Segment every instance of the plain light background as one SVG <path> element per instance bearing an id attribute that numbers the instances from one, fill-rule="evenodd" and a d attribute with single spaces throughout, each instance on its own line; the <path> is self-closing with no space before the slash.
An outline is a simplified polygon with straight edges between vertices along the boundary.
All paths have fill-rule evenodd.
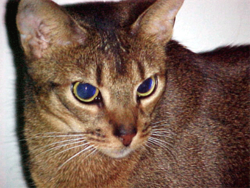
<path id="1" fill-rule="evenodd" d="M 186 0 L 177 17 L 173 37 L 188 48 L 197 52 L 210 50 L 220 46 L 242 44 L 250 43 L 250 0 Z M 11 51 L 8 45 L 4 18 L 5 12 L 5 8 L 7 0 L 0 0 L 0 83 L 0 188 L 25 188 L 26 186 L 23 180 L 19 160 L 20 160 L 15 133 L 15 82 L 16 75 Z M 66 4 L 78 2 L 82 2 L 85 0 L 55 0 L 55 2 L 62 4 Z"/>

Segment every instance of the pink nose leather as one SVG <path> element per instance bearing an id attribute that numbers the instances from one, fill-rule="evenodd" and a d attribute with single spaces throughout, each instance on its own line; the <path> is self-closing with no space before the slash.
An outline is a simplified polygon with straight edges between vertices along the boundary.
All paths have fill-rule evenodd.
<path id="1" fill-rule="evenodd" d="M 132 134 L 128 134 L 122 135 L 120 137 L 122 140 L 123 145 L 127 147 L 128 146 L 131 144 L 133 137 L 137 134 L 133 133 Z"/>

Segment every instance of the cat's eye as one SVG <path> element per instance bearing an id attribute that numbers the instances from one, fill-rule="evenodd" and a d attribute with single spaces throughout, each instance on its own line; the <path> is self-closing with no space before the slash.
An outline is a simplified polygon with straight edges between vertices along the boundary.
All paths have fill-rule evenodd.
<path id="1" fill-rule="evenodd" d="M 75 97 L 79 100 L 86 103 L 93 102 L 97 97 L 99 93 L 99 90 L 97 88 L 90 84 L 86 83 L 77 82 L 73 84 L 73 86 L 72 90 Z"/>
<path id="2" fill-rule="evenodd" d="M 137 91 L 137 95 L 140 97 L 146 97 L 152 94 L 155 89 L 156 85 L 156 80 L 154 76 L 151 77 L 147 79 L 138 87 Z"/>

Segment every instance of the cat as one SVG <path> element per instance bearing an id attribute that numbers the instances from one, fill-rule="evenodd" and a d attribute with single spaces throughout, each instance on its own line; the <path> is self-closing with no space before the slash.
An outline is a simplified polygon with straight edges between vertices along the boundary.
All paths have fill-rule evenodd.
<path id="1" fill-rule="evenodd" d="M 225 47 L 212 52 L 197 54 L 190 51 L 177 42 L 171 39 L 176 15 L 183 4 L 183 0 L 133 1 L 106 3 L 80 4 L 63 8 L 49 0 L 21 0 L 17 16 L 17 25 L 26 59 L 27 72 L 25 78 L 25 103 L 24 112 L 25 120 L 24 133 L 29 155 L 27 162 L 35 187 L 49 187 L 76 188 L 83 187 L 137 187 L 249 187 L 249 159 L 250 61 L 250 46 Z"/>

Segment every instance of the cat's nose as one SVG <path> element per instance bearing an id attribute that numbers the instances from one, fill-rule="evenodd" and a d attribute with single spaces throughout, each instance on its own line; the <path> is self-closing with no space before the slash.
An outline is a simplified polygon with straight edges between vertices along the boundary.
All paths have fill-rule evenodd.
<path id="1" fill-rule="evenodd" d="M 120 137 L 124 146 L 126 146 L 126 147 L 130 145 L 134 136 L 136 135 L 134 132 L 133 134 L 129 134 L 121 135 Z"/>
<path id="2" fill-rule="evenodd" d="M 119 137 L 124 146 L 128 147 L 131 143 L 133 139 L 137 132 L 137 131 L 136 127 L 131 127 L 133 126 L 127 127 L 123 125 L 121 125 L 117 127 L 116 128 L 114 132 L 114 135 L 118 137 L 118 139 Z"/>

